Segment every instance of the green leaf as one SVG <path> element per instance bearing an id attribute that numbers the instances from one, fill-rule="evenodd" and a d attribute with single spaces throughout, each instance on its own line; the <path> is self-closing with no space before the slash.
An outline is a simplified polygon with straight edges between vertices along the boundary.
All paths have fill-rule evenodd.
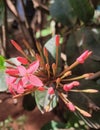
<path id="1" fill-rule="evenodd" d="M 47 42 L 44 46 L 48 51 L 49 55 L 49 58 L 50 66 L 51 64 L 56 62 L 56 47 L 55 40 L 56 36 L 54 36 L 48 41 Z M 62 64 L 61 60 L 60 56 L 61 58 L 60 54 L 61 56 L 61 46 L 59 46 L 58 53 L 58 73 L 61 69 L 61 64 Z"/>
<path id="2" fill-rule="evenodd" d="M 34 96 L 30 94 L 26 95 L 25 95 L 23 99 L 23 106 L 25 110 L 32 111 L 35 107 L 36 105 Z"/>
<path id="3" fill-rule="evenodd" d="M 67 128 L 67 125 L 63 123 L 55 121 L 52 120 L 52 121 L 48 123 L 41 128 L 41 130 L 61 130 L 59 129 L 64 130 L 62 129 L 66 130 L 64 129 Z"/>
<path id="4" fill-rule="evenodd" d="M 99 117 L 100 113 L 100 92 L 93 94 L 87 93 L 89 94 L 83 93 L 71 93 L 71 91 L 68 98 L 74 103 L 74 104 L 80 108 L 89 112 L 91 112 L 92 117 L 88 117 L 90 118 L 84 116 L 78 112 L 77 113 L 77 114 L 89 127 L 96 128 L 96 129 L 100 128 L 100 115 Z M 79 88 L 80 89 L 96 89 L 100 91 L 100 86 L 96 84 L 96 82 L 95 81 L 87 80 L 81 80 L 81 82 Z"/>
<path id="5" fill-rule="evenodd" d="M 79 19 L 86 23 L 90 21 L 93 17 L 94 13 L 94 9 L 90 2 L 90 0 L 71 0 L 69 1 L 71 5 L 74 10 L 74 11 Z"/>
<path id="6" fill-rule="evenodd" d="M 5 62 L 5 58 L 2 56 L 0 56 L 0 69 L 5 69 L 5 64 L 4 66 Z"/>
<path id="7" fill-rule="evenodd" d="M 0 92 L 6 91 L 7 89 L 6 79 L 6 75 L 4 70 L 0 70 Z"/>
<path id="8" fill-rule="evenodd" d="M 91 50 L 93 52 L 91 56 L 87 59 L 83 65 L 80 65 L 73 70 L 75 70 L 75 74 L 79 73 L 79 75 L 81 71 L 81 73 L 94 72 L 100 71 L 100 30 L 95 28 L 90 29 L 85 27 L 86 28 L 81 28 L 81 29 L 72 33 L 69 37 L 66 47 L 66 53 L 68 60 L 68 64 L 72 64 L 81 53 L 83 53 L 83 51 L 87 50 Z"/>
<path id="9" fill-rule="evenodd" d="M 5 11 L 5 9 L 4 0 L 0 0 L 0 26 L 4 24 Z"/>
<path id="10" fill-rule="evenodd" d="M 35 97 L 36 103 L 41 112 L 44 113 L 45 108 L 47 107 L 49 103 L 50 103 L 50 106 L 49 111 L 51 111 L 55 106 L 56 108 L 57 103 L 57 99 L 58 99 L 56 95 L 49 95 L 47 90 L 41 91 L 37 91 L 39 90 L 35 91 Z M 51 104 L 50 102 L 51 101 Z"/>
<path id="11" fill-rule="evenodd" d="M 64 1 L 60 0 L 53 0 L 53 2 L 50 7 L 50 12 L 51 16 L 57 20 L 57 21 L 63 23 L 61 24 L 67 25 L 71 27 L 72 26 L 76 23 L 76 17 L 72 8 L 69 1 L 71 0 L 62 0 Z"/>

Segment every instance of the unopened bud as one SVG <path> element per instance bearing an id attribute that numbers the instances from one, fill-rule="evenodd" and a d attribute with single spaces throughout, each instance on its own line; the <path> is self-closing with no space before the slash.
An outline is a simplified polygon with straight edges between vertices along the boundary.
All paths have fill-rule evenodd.
<path id="1" fill-rule="evenodd" d="M 70 111 L 74 112 L 75 110 L 75 106 L 71 103 L 73 102 L 69 102 L 66 104 Z"/>
<path id="2" fill-rule="evenodd" d="M 19 43 L 17 43 L 13 40 L 11 40 L 12 45 L 20 52 L 22 52 L 22 48 L 17 44 Z"/>
<path id="3" fill-rule="evenodd" d="M 59 46 L 60 42 L 60 36 L 58 35 L 56 35 L 55 42 L 56 42 L 56 46 Z"/>
<path id="4" fill-rule="evenodd" d="M 79 56 L 76 60 L 77 61 L 81 64 L 84 63 L 85 60 L 91 55 L 92 51 L 87 50 Z"/>
<path id="5" fill-rule="evenodd" d="M 48 52 L 46 48 L 44 46 L 43 51 L 45 56 L 48 56 Z"/>
<path id="6" fill-rule="evenodd" d="M 53 87 L 49 87 L 48 89 L 48 93 L 51 95 L 54 94 L 54 90 Z"/>
<path id="7" fill-rule="evenodd" d="M 17 57 L 17 59 L 20 63 L 24 65 L 28 64 L 28 60 L 26 58 L 22 57 Z"/>

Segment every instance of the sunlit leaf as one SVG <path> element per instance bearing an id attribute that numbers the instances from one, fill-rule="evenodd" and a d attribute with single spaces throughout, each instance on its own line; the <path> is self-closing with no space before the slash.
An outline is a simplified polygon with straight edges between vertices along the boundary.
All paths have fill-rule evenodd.
<path id="1" fill-rule="evenodd" d="M 5 69 L 5 64 L 4 66 L 5 62 L 5 58 L 2 56 L 0 56 L 0 69 Z"/>

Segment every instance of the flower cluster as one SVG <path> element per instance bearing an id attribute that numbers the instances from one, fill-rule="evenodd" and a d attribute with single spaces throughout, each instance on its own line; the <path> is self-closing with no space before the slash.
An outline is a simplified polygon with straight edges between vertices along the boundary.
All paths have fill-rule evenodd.
<path id="1" fill-rule="evenodd" d="M 73 111 L 73 112 L 77 110 L 82 114 L 85 116 L 90 117 L 92 116 L 87 112 L 81 109 L 77 106 L 73 104 L 67 96 L 69 91 L 82 92 L 87 92 L 94 93 L 98 91 L 94 89 L 82 90 L 73 89 L 80 86 L 80 84 L 78 80 L 84 78 L 89 78 L 92 74 L 93 73 L 88 74 L 84 74 L 80 76 L 72 78 L 70 78 L 70 76 L 72 73 L 71 69 L 72 70 L 75 67 L 80 64 L 83 64 L 86 59 L 90 56 L 92 52 L 88 50 L 87 50 L 77 58 L 75 62 L 71 65 L 67 67 L 63 70 L 59 72 L 58 71 L 58 65 L 59 55 L 58 57 L 60 42 L 59 44 L 60 39 L 59 35 L 56 35 L 55 39 L 56 51 L 56 58 L 54 63 L 50 63 L 49 59 L 49 55 L 47 50 L 44 46 L 44 48 L 41 47 L 41 44 L 37 43 L 36 43 L 39 54 L 37 54 L 28 46 L 29 49 L 32 57 L 34 56 L 34 61 L 30 60 L 32 59 L 26 55 L 22 49 L 15 41 L 11 40 L 11 42 L 17 50 L 21 52 L 24 56 L 25 57 L 19 57 L 15 58 L 20 62 L 20 65 L 17 65 L 13 64 L 13 66 L 7 66 L 6 73 L 7 73 L 7 77 L 6 79 L 8 86 L 9 91 L 11 92 L 14 98 L 16 98 L 27 94 L 36 91 L 36 90 L 41 91 L 47 90 L 49 95 L 55 95 L 57 94 L 62 100 L 65 104 L 69 110 Z M 47 111 L 49 111 L 49 106 L 51 102 L 51 99 L 50 102 L 45 109 Z"/>
<path id="2" fill-rule="evenodd" d="M 43 86 L 43 84 L 41 80 L 35 75 L 35 72 L 38 70 L 39 66 L 39 60 L 35 61 L 34 61 L 29 65 L 28 61 L 26 61 L 28 60 L 22 57 L 18 57 L 17 60 L 20 61 L 21 65 L 20 66 L 16 66 L 16 68 L 8 68 L 6 71 L 7 74 L 9 74 L 9 76 L 7 76 L 7 83 L 10 91 L 13 95 L 20 94 L 24 93 L 30 90 L 33 90 L 34 88 Z M 24 66 L 22 65 L 26 65 L 26 67 Z"/>

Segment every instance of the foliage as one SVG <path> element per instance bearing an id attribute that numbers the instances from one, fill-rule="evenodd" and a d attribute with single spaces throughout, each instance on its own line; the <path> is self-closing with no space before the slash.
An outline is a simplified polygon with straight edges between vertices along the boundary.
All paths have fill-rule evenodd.
<path id="1" fill-rule="evenodd" d="M 36 47 L 35 51 L 28 45 L 24 44 L 27 48 L 29 53 L 25 55 L 24 49 L 19 46 L 19 43 L 17 47 L 14 41 L 13 41 L 15 48 L 30 62 L 24 65 L 22 61 L 18 61 L 16 57 L 15 59 L 18 63 L 10 61 L 9 65 L 15 69 L 19 66 L 24 67 L 26 70 L 30 65 L 32 63 L 38 59 L 40 63 L 40 67 L 39 72 L 35 71 L 34 75 L 38 77 L 43 82 L 43 87 L 39 86 L 31 87 L 33 86 L 25 86 L 23 90 L 19 83 L 19 90 L 12 87 L 12 90 L 9 86 L 9 91 L 12 93 L 14 98 L 21 97 L 19 96 L 24 96 L 23 105 L 25 109 L 31 110 L 35 108 L 35 105 L 37 105 L 42 113 L 50 111 L 53 109 L 59 107 L 59 98 L 63 101 L 66 107 L 65 108 L 72 110 L 78 117 L 85 121 L 88 126 L 94 128 L 100 128 L 100 118 L 99 120 L 100 108 L 99 98 L 100 93 L 92 94 L 98 90 L 99 91 L 100 79 L 100 28 L 99 30 L 100 21 L 99 19 L 100 15 L 96 15 L 96 11 L 100 12 L 99 8 L 95 9 L 96 5 L 94 6 L 95 1 L 91 0 L 56 0 L 50 1 L 52 0 L 48 1 L 51 2 L 49 8 L 50 15 L 48 16 L 52 19 L 48 20 L 46 18 L 45 23 L 48 21 L 47 24 L 43 25 L 41 30 L 37 27 L 33 29 L 36 34 L 35 35 L 38 40 L 42 41 L 41 38 L 43 38 L 43 43 L 35 42 Z M 5 79 L 5 59 L 0 55 L 0 71 L 2 76 L 1 81 Z M 85 58 L 87 59 L 84 64 L 80 65 L 80 63 L 76 65 L 77 57 L 82 54 L 87 49 Z M 53 19 L 55 24 L 53 32 L 51 32 L 53 37 L 48 41 L 44 39 L 50 37 L 50 28 L 46 27 Z M 55 32 L 59 33 L 63 38 L 63 44 L 56 45 L 56 37 Z M 49 127 L 55 130 L 57 125 L 61 123 L 51 121 L 53 122 L 49 123 Z M 0 87 L 1 85 L 0 91 L 6 90 L 7 88 L 5 81 L 2 82 L 4 83 L 0 82 Z M 0 2 L 0 8 L 3 12 L 1 16 L 1 25 L 3 24 L 4 16 L 4 4 L 2 7 Z M 78 89 L 73 89 L 73 87 L 68 90 L 68 86 L 75 86 L 72 84 L 81 82 Z M 68 124 L 72 125 L 69 119 L 69 123 L 59 126 L 63 128 L 68 128 Z M 68 116 L 70 112 L 69 111 L 65 114 L 63 110 L 63 118 Z M 62 53 L 64 53 L 64 56 L 67 57 L 67 62 L 63 56 L 61 60 Z M 17 83 L 20 79 L 20 75 L 9 75 L 12 76 L 19 76 Z M 73 72 L 73 75 L 70 76 L 69 71 Z M 79 80 L 79 82 L 72 82 L 72 80 Z M 33 99 L 31 104 L 29 103 L 29 99 Z M 81 75 L 84 73 L 89 73 L 89 75 Z M 83 56 L 82 59 L 80 57 L 77 59 L 81 59 L 83 63 Z M 41 3 L 39 9 L 42 9 Z M 65 118 L 66 122 L 68 121 L 68 118 Z M 74 122 L 79 120 L 75 118 Z M 65 76 L 68 71 L 69 75 Z M 68 85 L 66 89 L 65 83 Z M 64 70 L 66 67 L 67 64 L 67 69 Z M 94 72 L 91 75 L 90 72 Z M 23 78 L 26 78 L 25 74 Z M 35 99 L 36 103 L 33 103 Z M 75 62 L 74 67 L 72 66 Z M 37 51 L 38 54 L 34 52 Z M 93 53 L 90 55 L 91 51 Z M 30 78 L 29 82 L 32 80 Z M 47 41 L 46 44 L 44 41 Z M 44 10 L 47 8 L 43 8 Z M 67 88 L 67 92 L 65 91 Z M 87 95 L 87 91 L 89 92 Z M 93 117 L 87 117 L 92 116 Z M 84 129 L 86 128 L 81 128 Z"/>

